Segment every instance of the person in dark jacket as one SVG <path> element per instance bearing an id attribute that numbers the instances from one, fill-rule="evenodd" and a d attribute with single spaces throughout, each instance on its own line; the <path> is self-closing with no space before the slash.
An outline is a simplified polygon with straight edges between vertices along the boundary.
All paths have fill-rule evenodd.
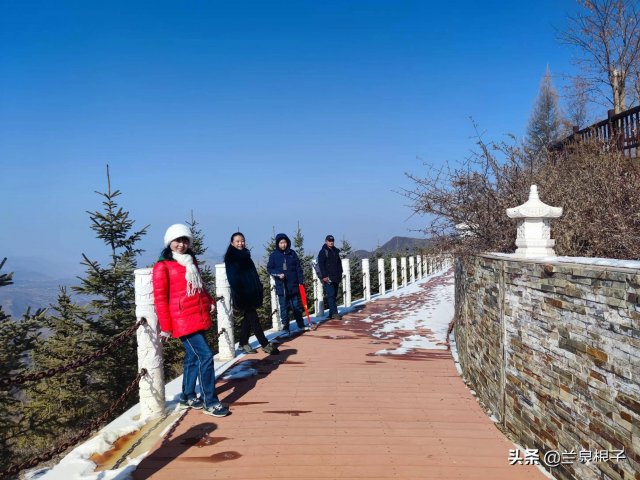
<path id="1" fill-rule="evenodd" d="M 249 344 L 249 338 L 251 329 L 266 354 L 278 354 L 279 350 L 273 344 L 268 342 L 258 318 L 257 310 L 263 303 L 263 287 L 254 263 L 251 258 L 249 250 L 245 248 L 245 238 L 242 233 L 236 232 L 231 237 L 231 241 L 224 256 L 227 278 L 230 284 L 232 304 L 244 313 L 239 336 L 239 346 L 247 353 L 257 353 Z"/>
<path id="2" fill-rule="evenodd" d="M 180 339 L 185 349 L 182 389 L 180 405 L 185 408 L 203 409 L 204 413 L 221 418 L 229 414 L 229 409 L 219 401 L 215 388 L 215 377 L 212 352 L 203 334 L 213 325 L 209 314 L 215 312 L 215 301 L 207 291 L 201 277 L 195 257 L 190 247 L 193 241 L 191 230 L 184 224 L 174 224 L 167 229 L 164 238 L 165 247 L 158 261 L 153 268 L 153 285 L 155 306 L 162 337 L 175 337 Z M 196 380 L 200 383 L 201 397 L 196 396 Z"/>
<path id="3" fill-rule="evenodd" d="M 342 279 L 343 272 L 341 259 L 339 255 L 340 251 L 335 245 L 335 238 L 331 235 L 327 235 L 325 239 L 325 243 L 319 253 L 317 259 L 318 266 L 320 270 L 320 277 L 324 287 L 324 291 L 326 295 L 329 309 L 329 319 L 342 319 L 342 317 L 338 312 L 336 299 L 339 285 Z"/>
<path id="4" fill-rule="evenodd" d="M 290 334 L 288 309 L 291 308 L 299 330 L 303 331 L 307 330 L 304 325 L 303 314 L 301 306 L 299 286 L 304 284 L 303 272 L 301 263 L 295 251 L 291 249 L 291 242 L 287 235 L 283 233 L 278 233 L 275 238 L 275 249 L 270 255 L 267 266 L 267 271 L 275 280 L 276 293 L 278 297 L 280 314 L 283 330 L 286 336 Z"/>

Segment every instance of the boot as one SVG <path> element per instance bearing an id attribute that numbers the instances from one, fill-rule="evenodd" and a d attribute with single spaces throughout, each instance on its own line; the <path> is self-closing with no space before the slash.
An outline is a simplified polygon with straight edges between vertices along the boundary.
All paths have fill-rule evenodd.
<path id="1" fill-rule="evenodd" d="M 268 354 L 271 355 L 276 355 L 280 353 L 276 346 L 272 343 L 268 343 L 267 345 L 263 347 L 263 351 Z"/>
<path id="2" fill-rule="evenodd" d="M 241 350 L 248 354 L 254 354 L 258 352 L 254 349 L 248 344 L 245 345 L 243 345 L 239 348 L 243 349 Z"/>

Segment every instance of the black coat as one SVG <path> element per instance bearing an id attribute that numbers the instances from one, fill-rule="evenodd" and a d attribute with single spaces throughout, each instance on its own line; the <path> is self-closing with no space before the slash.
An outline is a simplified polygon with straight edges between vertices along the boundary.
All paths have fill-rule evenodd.
<path id="1" fill-rule="evenodd" d="M 321 278 L 329 277 L 332 283 L 341 283 L 343 271 L 342 267 L 342 263 L 339 255 L 340 251 L 338 248 L 334 247 L 330 250 L 325 243 L 320 251 L 318 255 L 317 260 L 321 273 Z"/>
<path id="2" fill-rule="evenodd" d="M 241 250 L 231 247 L 225 256 L 225 262 L 227 278 L 230 284 L 232 301 L 234 306 L 241 310 L 256 309 L 263 305 L 263 286 L 261 282 L 255 265 L 251 258 L 249 250 L 245 248 Z"/>

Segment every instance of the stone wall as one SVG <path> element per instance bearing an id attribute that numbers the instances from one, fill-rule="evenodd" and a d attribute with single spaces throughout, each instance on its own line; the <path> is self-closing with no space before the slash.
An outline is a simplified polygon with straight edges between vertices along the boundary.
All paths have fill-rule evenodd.
<path id="1" fill-rule="evenodd" d="M 577 460 L 550 469 L 557 479 L 640 479 L 640 270 L 615 266 L 572 263 L 565 256 L 551 262 L 517 258 L 507 255 L 482 255 L 457 264 L 456 271 L 456 342 L 465 380 L 477 393 L 480 400 L 521 446 L 545 452 L 606 452 L 624 449 L 627 458 L 619 461 L 601 459 L 597 462 L 581 462 Z"/>

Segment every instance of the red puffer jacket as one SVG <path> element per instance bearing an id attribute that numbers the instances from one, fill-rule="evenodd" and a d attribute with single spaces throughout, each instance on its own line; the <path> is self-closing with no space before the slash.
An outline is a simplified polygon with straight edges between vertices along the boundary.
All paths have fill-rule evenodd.
<path id="1" fill-rule="evenodd" d="M 175 261 L 163 260 L 156 263 L 153 269 L 153 279 L 154 301 L 159 322 L 162 331 L 169 332 L 176 338 L 199 331 L 209 329 L 212 325 L 210 314 L 210 306 L 216 302 L 206 291 L 197 292 L 191 296 L 187 296 L 186 268 Z"/>

